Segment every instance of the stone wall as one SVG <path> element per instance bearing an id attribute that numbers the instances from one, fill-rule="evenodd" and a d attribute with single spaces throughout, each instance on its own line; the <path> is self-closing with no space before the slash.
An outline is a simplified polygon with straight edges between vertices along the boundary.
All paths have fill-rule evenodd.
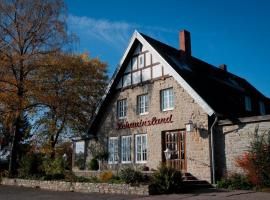
<path id="1" fill-rule="evenodd" d="M 211 177 L 210 168 L 209 139 L 208 128 L 208 116 L 187 92 L 175 81 L 173 77 L 166 77 L 147 84 L 116 91 L 106 109 L 101 120 L 99 121 L 100 125 L 97 132 L 100 142 L 107 148 L 107 137 L 118 136 L 133 135 L 132 156 L 133 165 L 136 165 L 134 156 L 135 148 L 134 135 L 142 133 L 146 133 L 148 138 L 148 154 L 147 163 L 143 164 L 152 169 L 156 169 L 161 164 L 164 151 L 162 148 L 162 132 L 170 130 L 185 130 L 185 124 L 190 120 L 197 124 L 199 130 L 192 133 L 187 134 L 186 141 L 187 171 L 199 179 L 210 181 Z M 116 126 L 118 121 L 116 112 L 117 104 L 117 100 L 123 99 L 127 98 L 128 107 L 126 120 L 130 122 L 151 119 L 154 117 L 161 118 L 172 116 L 173 123 L 169 123 L 152 126 L 148 126 L 137 128 L 117 130 Z M 174 110 L 162 112 L 160 106 L 160 90 L 172 87 L 174 92 Z M 137 96 L 148 92 L 150 105 L 149 106 L 149 114 L 143 115 L 138 115 L 136 111 L 137 101 Z M 120 163 L 120 165 L 114 166 L 109 166 L 113 169 L 122 165 L 125 165 Z M 91 158 L 91 153 L 89 150 L 88 155 L 88 162 Z"/>
<path id="2" fill-rule="evenodd" d="M 147 195 L 149 195 L 149 190 L 147 185 L 137 186 L 131 186 L 127 184 L 119 184 L 97 183 L 82 183 L 78 182 L 72 183 L 74 182 L 54 181 L 43 181 L 35 180 L 17 179 L 13 179 L 3 178 L 1 182 L 2 185 L 17 186 L 29 187 L 33 188 L 37 188 L 55 191 L 79 192 L 88 193 L 101 193 L 122 194 Z"/>
<path id="3" fill-rule="evenodd" d="M 233 173 L 243 173 L 242 169 L 237 166 L 235 160 L 240 156 L 242 156 L 245 151 L 247 151 L 251 142 L 254 138 L 255 129 L 258 128 L 258 134 L 263 134 L 267 133 L 270 129 L 270 115 L 264 116 L 244 118 L 239 119 L 235 122 L 231 122 L 228 120 L 220 121 L 220 129 L 215 138 L 216 144 L 216 159 L 218 175 L 222 176 Z"/>

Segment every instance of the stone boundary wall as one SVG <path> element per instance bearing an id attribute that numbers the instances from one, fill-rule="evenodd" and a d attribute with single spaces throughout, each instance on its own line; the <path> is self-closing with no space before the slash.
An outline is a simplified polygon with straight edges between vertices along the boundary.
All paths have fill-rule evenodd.
<path id="1" fill-rule="evenodd" d="M 89 177 L 97 177 L 102 173 L 105 171 L 100 171 L 84 170 L 72 170 L 72 171 L 76 176 Z M 111 171 L 109 172 L 113 172 L 115 175 L 115 172 Z"/>
<path id="2" fill-rule="evenodd" d="M 54 181 L 42 181 L 38 180 L 18 179 L 2 178 L 1 183 L 2 185 L 15 186 L 21 186 L 25 187 L 38 188 L 47 190 L 58 191 L 74 192 L 91 193 L 101 193 L 122 194 L 131 195 L 129 194 L 138 195 L 149 195 L 149 190 L 148 185 L 137 186 L 133 186 L 126 184 L 120 184 L 98 183 L 88 183 L 76 182 Z"/>

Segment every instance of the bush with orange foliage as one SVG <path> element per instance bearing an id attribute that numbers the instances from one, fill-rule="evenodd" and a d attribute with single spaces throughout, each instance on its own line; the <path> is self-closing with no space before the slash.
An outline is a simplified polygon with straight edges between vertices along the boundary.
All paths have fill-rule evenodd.
<path id="1" fill-rule="evenodd" d="M 243 169 L 247 176 L 249 181 L 256 186 L 261 185 L 260 180 L 261 180 L 260 175 L 257 171 L 259 170 L 257 169 L 253 162 L 253 158 L 254 156 L 249 152 L 245 152 L 242 156 L 236 159 L 236 165 Z"/>
<path id="2" fill-rule="evenodd" d="M 113 179 L 114 175 L 111 171 L 104 171 L 106 172 L 102 172 L 100 175 L 100 177 L 99 177 L 102 182 L 106 182 L 112 179 Z"/>
<path id="3" fill-rule="evenodd" d="M 248 151 L 243 154 L 242 156 L 237 158 L 236 161 L 237 166 L 238 166 L 243 169 L 247 176 L 250 182 L 254 184 L 257 188 L 268 187 L 270 187 L 270 131 L 269 129 L 268 134 L 258 135 L 258 129 L 256 129 L 255 132 L 255 139 L 251 143 Z"/>

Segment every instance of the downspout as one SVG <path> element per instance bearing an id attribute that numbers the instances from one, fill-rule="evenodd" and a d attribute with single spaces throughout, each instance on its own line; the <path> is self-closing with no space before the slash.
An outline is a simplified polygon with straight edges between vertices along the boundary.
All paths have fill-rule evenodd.
<path id="1" fill-rule="evenodd" d="M 218 117 L 216 116 L 215 115 L 215 119 L 210 129 L 211 133 L 210 132 L 211 136 L 211 158 L 212 164 L 211 162 L 212 168 L 211 167 L 212 175 L 212 184 L 215 184 L 216 183 L 215 174 L 215 162 L 214 147 L 214 137 L 213 139 L 214 132 L 214 128 L 218 121 Z"/>

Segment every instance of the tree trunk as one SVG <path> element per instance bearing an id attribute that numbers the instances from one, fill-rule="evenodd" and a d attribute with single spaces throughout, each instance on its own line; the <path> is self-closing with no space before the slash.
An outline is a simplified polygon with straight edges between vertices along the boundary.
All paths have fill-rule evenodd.
<path id="1" fill-rule="evenodd" d="M 9 176 L 15 176 L 17 173 L 16 168 L 17 170 L 17 158 L 19 138 L 20 122 L 20 114 L 18 114 L 17 118 L 16 116 L 15 125 L 14 134 L 12 139 L 11 148 L 9 164 Z"/>
<path id="2" fill-rule="evenodd" d="M 18 94 L 17 92 L 18 98 L 19 100 L 17 109 L 16 114 L 14 126 L 14 134 L 12 140 L 10 157 L 9 164 L 9 176 L 13 176 L 17 174 L 17 157 L 19 145 L 20 132 L 21 126 L 21 117 L 23 113 L 23 98 L 24 94 L 23 83 L 23 78 L 22 73 L 21 71 L 20 79 L 20 83 L 18 89 Z"/>
<path id="3" fill-rule="evenodd" d="M 55 136 L 51 135 L 50 142 L 51 149 L 50 158 L 53 159 L 55 158 L 55 142 L 54 137 Z"/>

